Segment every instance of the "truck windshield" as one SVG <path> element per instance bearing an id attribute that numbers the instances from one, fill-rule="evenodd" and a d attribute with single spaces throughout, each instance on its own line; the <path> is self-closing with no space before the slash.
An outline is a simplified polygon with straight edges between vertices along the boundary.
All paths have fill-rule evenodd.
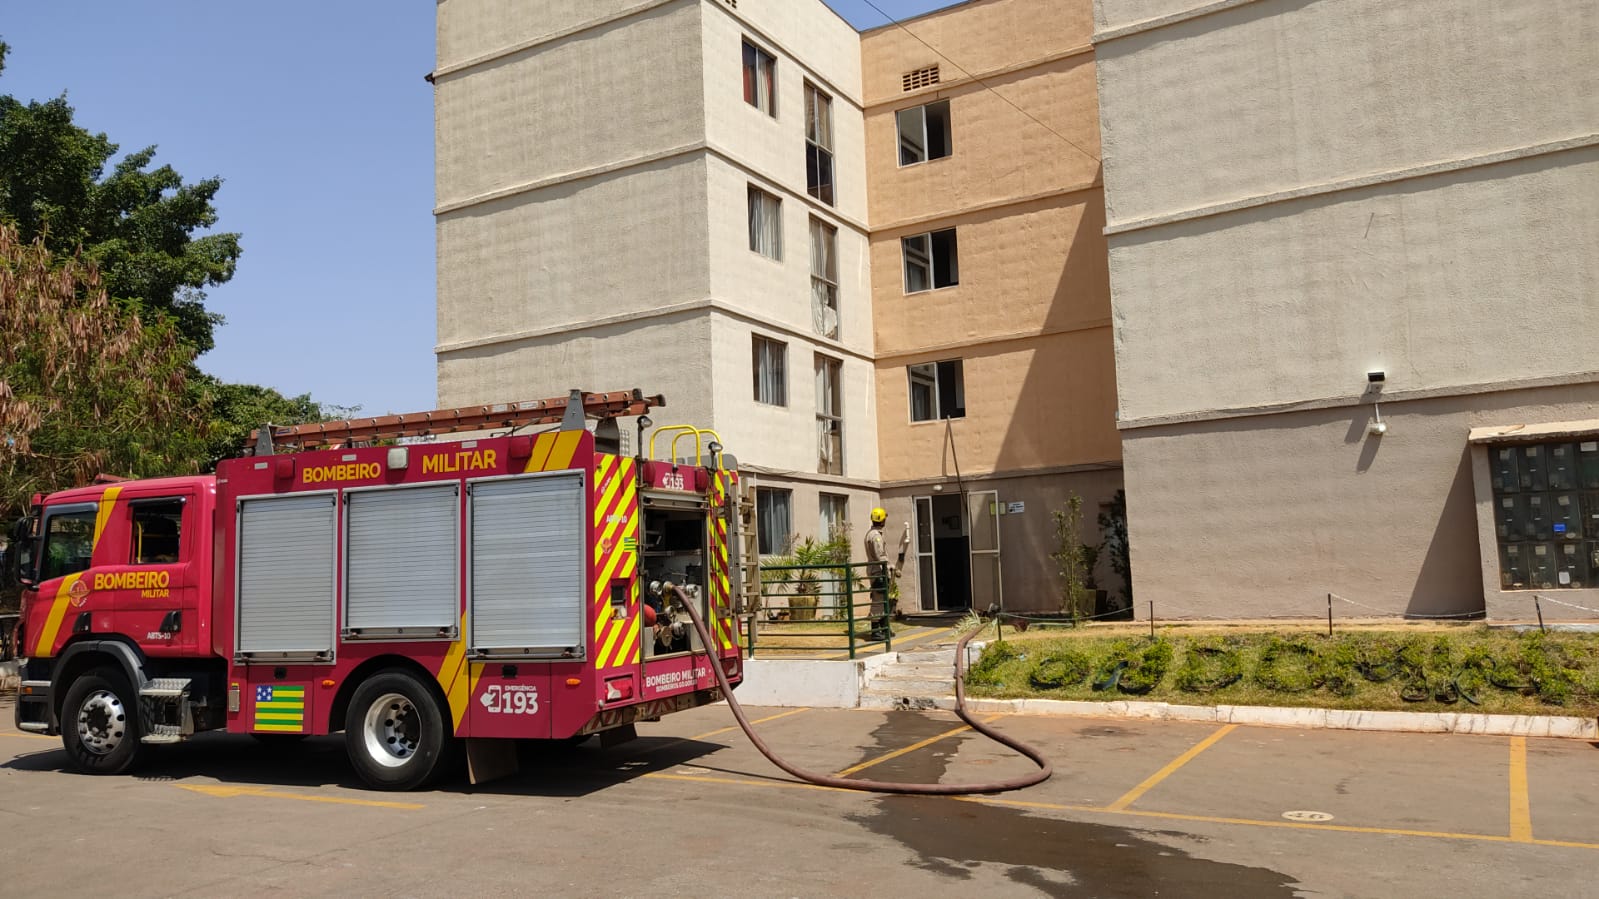
<path id="1" fill-rule="evenodd" d="M 45 536 L 41 565 L 40 580 L 45 581 L 82 571 L 90 568 L 96 512 L 92 507 L 87 509 L 49 513 L 44 524 Z"/>

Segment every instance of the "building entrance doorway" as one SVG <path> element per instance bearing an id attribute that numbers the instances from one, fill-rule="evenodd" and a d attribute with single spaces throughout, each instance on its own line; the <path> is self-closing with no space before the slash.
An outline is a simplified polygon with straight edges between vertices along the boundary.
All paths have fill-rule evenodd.
<path id="1" fill-rule="evenodd" d="M 940 494 L 915 498 L 916 542 L 920 610 L 924 612 L 957 611 L 974 608 L 985 610 L 1000 603 L 1000 555 L 996 491 L 983 491 L 965 494 Z"/>

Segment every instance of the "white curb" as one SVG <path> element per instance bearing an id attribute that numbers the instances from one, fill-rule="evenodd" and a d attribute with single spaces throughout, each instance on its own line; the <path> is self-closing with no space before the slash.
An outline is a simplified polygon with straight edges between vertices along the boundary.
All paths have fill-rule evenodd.
<path id="1" fill-rule="evenodd" d="M 1341 729 L 1367 731 L 1436 733 L 1599 739 L 1599 719 L 1555 716 L 1535 716 L 1424 712 L 1378 711 L 1240 706 L 1188 706 L 1157 702 L 1125 701 L 1098 702 L 1037 699 L 967 699 L 967 710 L 980 714 L 1008 714 L 1087 717 L 1110 717 L 1287 727 L 1306 729 Z"/>

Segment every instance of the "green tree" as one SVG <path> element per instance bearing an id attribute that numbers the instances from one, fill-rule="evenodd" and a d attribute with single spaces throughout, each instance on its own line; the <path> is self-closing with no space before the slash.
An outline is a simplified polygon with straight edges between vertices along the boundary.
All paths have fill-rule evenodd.
<path id="1" fill-rule="evenodd" d="M 133 476 L 169 475 L 196 470 L 209 428 L 202 410 L 190 402 L 192 350 L 178 337 L 172 321 L 148 321 L 110 301 L 94 262 L 80 258 L 55 259 L 41 240 L 23 241 L 13 227 L 0 223 L 0 517 L 7 521 L 26 507 L 29 495 L 84 484 L 101 472 Z"/>
<path id="2" fill-rule="evenodd" d="M 46 248 L 61 259 L 81 254 L 97 265 L 108 296 L 138 310 L 146 326 L 169 318 L 181 340 L 201 354 L 214 347 L 214 329 L 222 318 L 205 310 L 203 288 L 228 282 L 241 252 L 238 233 L 200 234 L 218 221 L 212 202 L 222 182 L 215 177 L 187 184 L 171 166 L 153 167 L 155 146 L 129 152 L 107 170 L 120 148 L 105 135 L 79 127 L 64 95 L 45 102 L 23 102 L 9 95 L 0 95 L 0 219 L 14 225 L 24 242 L 42 238 Z M 0 44 L 0 72 L 4 66 L 5 44 Z"/>
<path id="3" fill-rule="evenodd" d="M 208 375 L 200 375 L 195 382 L 200 403 L 209 422 L 204 452 L 206 468 L 219 459 L 237 456 L 249 442 L 250 432 L 264 424 L 287 425 L 352 418 L 360 408 L 321 404 L 313 400 L 310 394 L 286 396 L 274 389 L 258 385 L 226 383 Z"/>

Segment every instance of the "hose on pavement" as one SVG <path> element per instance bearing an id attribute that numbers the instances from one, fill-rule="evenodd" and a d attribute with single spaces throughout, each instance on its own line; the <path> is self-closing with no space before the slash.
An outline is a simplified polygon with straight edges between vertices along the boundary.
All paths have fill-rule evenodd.
<path id="1" fill-rule="evenodd" d="M 928 784 L 881 781 L 842 777 L 811 772 L 790 763 L 774 753 L 754 730 L 736 697 L 720 662 L 711 666 L 722 692 L 740 727 L 756 748 L 777 767 L 797 779 L 820 786 L 879 793 L 921 795 L 957 795 L 988 794 L 1017 790 L 1040 783 L 1053 775 L 1052 765 L 1038 749 L 1022 741 L 1004 734 L 973 718 L 965 708 L 966 646 L 981 628 L 974 628 L 960 637 L 956 647 L 955 669 L 956 715 L 975 731 L 1025 756 L 1037 766 L 1037 770 L 1015 778 L 970 784 Z M 687 611 L 703 645 L 708 648 L 716 645 L 689 596 L 679 587 L 674 587 L 680 603 Z"/>

